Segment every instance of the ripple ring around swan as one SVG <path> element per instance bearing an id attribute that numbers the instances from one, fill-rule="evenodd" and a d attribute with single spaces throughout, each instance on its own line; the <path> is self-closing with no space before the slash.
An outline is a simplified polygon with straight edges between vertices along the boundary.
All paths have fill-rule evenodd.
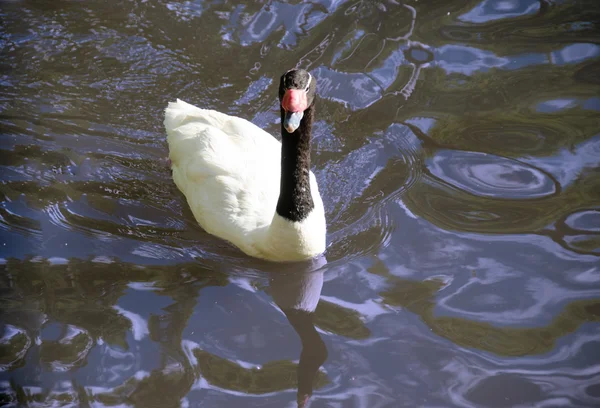
<path id="1" fill-rule="evenodd" d="M 330 202 L 326 209 L 328 216 L 329 240 L 328 250 L 332 251 L 333 258 L 347 261 L 381 249 L 389 243 L 395 227 L 393 220 L 388 214 L 386 204 L 392 202 L 405 193 L 421 179 L 423 167 L 423 152 L 419 138 L 409 128 L 402 124 L 392 124 L 386 131 L 371 138 L 370 143 L 348 154 L 345 160 L 325 167 L 321 186 L 325 200 Z M 361 248 L 353 248 L 351 241 L 373 227 L 379 229 L 378 233 L 369 236 L 370 245 L 366 246 L 363 239 Z M 352 211 L 357 207 L 363 208 L 363 211 Z"/>

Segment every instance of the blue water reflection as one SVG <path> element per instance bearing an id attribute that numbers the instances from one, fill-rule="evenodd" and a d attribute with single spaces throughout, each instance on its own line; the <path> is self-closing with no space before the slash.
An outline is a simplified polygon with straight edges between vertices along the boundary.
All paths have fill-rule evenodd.
<path id="1" fill-rule="evenodd" d="M 474 23 L 485 23 L 505 18 L 518 17 L 535 14 L 540 10 L 540 0 L 528 0 L 524 1 L 516 0 L 484 0 L 468 12 L 459 16 L 459 20 Z"/>

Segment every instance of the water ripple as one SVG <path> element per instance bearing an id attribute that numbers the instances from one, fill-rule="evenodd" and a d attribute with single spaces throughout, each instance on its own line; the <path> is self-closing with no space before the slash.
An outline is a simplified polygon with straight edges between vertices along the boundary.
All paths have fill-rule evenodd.
<path id="1" fill-rule="evenodd" d="M 27 208 L 26 204 L 20 200 L 19 201 L 10 203 L 4 202 L 0 205 L 0 229 L 7 231 L 16 231 L 22 234 L 36 236 L 41 236 L 42 231 L 41 224 L 37 219 L 35 212 Z"/>
<path id="2" fill-rule="evenodd" d="M 419 140 L 407 125 L 393 124 L 386 131 L 372 137 L 367 145 L 350 153 L 344 160 L 336 163 L 328 163 L 326 167 L 317 173 L 329 220 L 329 240 L 333 242 L 331 250 L 334 257 L 349 256 L 351 252 L 358 256 L 384 246 L 389 242 L 394 226 L 384 205 L 404 193 L 420 179 L 422 168 L 422 152 Z"/>
<path id="3" fill-rule="evenodd" d="M 584 232 L 600 232 L 600 212 L 599 208 L 594 210 L 587 210 L 575 212 L 567 216 L 564 222 L 568 226 L 574 230 Z"/>
<path id="4" fill-rule="evenodd" d="M 479 196 L 512 199 L 530 199 L 543 197 L 555 194 L 560 191 L 560 186 L 555 181 L 542 171 L 519 161 L 483 153 L 446 150 L 440 150 L 428 163 L 427 167 L 431 174 L 460 189 Z"/>
<path id="5" fill-rule="evenodd" d="M 315 334 L 325 343 L 328 356 L 321 368 L 312 367 L 318 378 L 311 406 L 597 406 L 600 395 L 597 355 L 599 333 L 600 166 L 598 1 L 502 0 L 412 2 L 324 0 L 287 2 L 138 0 L 111 2 L 91 0 L 84 3 L 4 1 L 0 7 L 0 172 L 0 402 L 12 406 L 116 405 L 147 406 L 303 406 L 294 396 L 300 365 L 315 356 Z M 250 119 L 274 134 L 278 133 L 277 75 L 294 66 L 309 69 L 318 79 L 318 108 L 313 141 L 312 161 L 326 209 L 328 225 L 327 265 L 312 265 L 324 282 L 321 293 L 302 294 L 316 309 L 292 323 L 276 307 L 275 274 L 287 288 L 306 289 L 308 280 L 287 286 L 292 266 L 258 262 L 202 230 L 172 181 L 164 160 L 168 151 L 162 121 L 165 103 L 176 98 Z"/>
<path id="6" fill-rule="evenodd" d="M 32 344 L 32 340 L 24 330 L 9 324 L 4 325 L 2 337 L 0 339 L 0 350 L 2 350 L 0 361 L 0 372 L 10 370 L 24 364 L 23 360 Z"/>
<path id="7" fill-rule="evenodd" d="M 43 340 L 40 349 L 40 358 L 43 363 L 48 366 L 50 370 L 59 372 L 71 370 L 83 364 L 94 344 L 94 341 L 86 330 L 72 325 L 67 325 L 64 331 L 58 340 Z"/>
<path id="8" fill-rule="evenodd" d="M 484 0 L 468 12 L 458 17 L 460 21 L 475 23 L 485 23 L 500 19 L 502 19 L 534 14 L 540 9 L 540 4 L 539 0 L 527 0 L 523 1 L 513 0 Z"/>

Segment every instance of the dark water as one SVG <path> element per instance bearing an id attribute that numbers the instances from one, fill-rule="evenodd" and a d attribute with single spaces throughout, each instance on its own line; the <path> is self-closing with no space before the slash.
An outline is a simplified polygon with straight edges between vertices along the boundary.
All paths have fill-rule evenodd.
<path id="1" fill-rule="evenodd" d="M 393 1 L 232 2 L 228 1 L 0 1 L 0 162 L 2 174 L 0 214 L 0 406 L 161 407 L 291 407 L 308 399 L 310 407 L 592 407 L 600 403 L 600 2 L 547 0 Z M 307 265 L 275 266 L 252 260 L 200 230 L 170 177 L 162 115 L 167 102 L 176 98 L 247 118 L 274 134 L 278 134 L 277 79 L 282 72 L 297 65 L 309 69 L 318 78 L 320 96 L 313 145 L 313 163 L 328 215 L 327 257 Z M 297 298 L 310 308 L 319 303 L 313 314 L 296 311 Z"/>

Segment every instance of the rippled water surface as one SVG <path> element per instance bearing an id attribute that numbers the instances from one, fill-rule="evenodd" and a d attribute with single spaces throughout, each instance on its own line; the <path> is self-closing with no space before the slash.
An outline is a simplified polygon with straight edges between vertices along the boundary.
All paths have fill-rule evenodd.
<path id="1" fill-rule="evenodd" d="M 600 4 L 597 0 L 473 0 L 257 2 L 216 0 L 47 1 L 1 0 L 0 5 L 0 202 L 0 406 L 160 407 L 567 407 L 600 406 Z M 279 74 L 296 65 L 310 70 L 318 80 L 318 106 L 311 157 L 328 215 L 328 248 L 325 256 L 307 264 L 274 265 L 249 259 L 227 244 L 205 233 L 196 223 L 184 199 L 171 181 L 162 118 L 167 102 L 176 98 L 247 118 L 275 135 L 279 132 L 277 92 Z M 297 299 L 314 312 L 299 312 Z"/>

